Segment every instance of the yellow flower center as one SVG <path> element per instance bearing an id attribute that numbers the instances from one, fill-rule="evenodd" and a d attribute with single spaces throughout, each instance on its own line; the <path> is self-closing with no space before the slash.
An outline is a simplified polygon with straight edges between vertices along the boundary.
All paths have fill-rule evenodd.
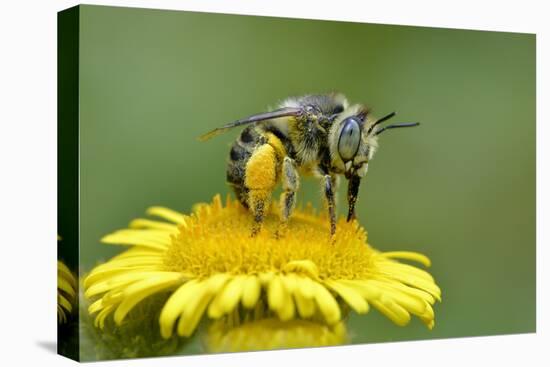
<path id="1" fill-rule="evenodd" d="M 278 236 L 280 221 L 275 207 L 266 218 L 263 230 L 255 237 L 251 237 L 252 219 L 250 213 L 235 202 L 229 201 L 225 207 L 216 199 L 213 205 L 198 205 L 193 216 L 187 217 L 185 223 L 179 227 L 179 234 L 172 239 L 172 244 L 165 254 L 164 263 L 167 271 L 176 271 L 202 278 L 218 273 L 247 274 L 273 273 L 293 271 L 292 264 L 306 259 L 315 265 L 318 277 L 322 279 L 360 279 L 368 276 L 372 268 L 372 256 L 375 252 L 366 242 L 366 231 L 355 222 L 347 222 L 343 219 L 338 223 L 335 237 L 331 240 L 328 220 L 325 216 L 314 215 L 313 209 L 297 210 L 295 214 L 282 235 Z"/>

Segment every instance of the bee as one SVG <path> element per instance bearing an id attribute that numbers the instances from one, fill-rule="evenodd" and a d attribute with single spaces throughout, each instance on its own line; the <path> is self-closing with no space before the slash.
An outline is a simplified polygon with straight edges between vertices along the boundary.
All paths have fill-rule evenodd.
<path id="1" fill-rule="evenodd" d="M 236 127 L 247 125 L 232 145 L 226 172 L 227 181 L 242 205 L 250 210 L 253 216 L 252 237 L 260 231 L 274 189 L 280 181 L 283 191 L 280 197 L 280 229 L 285 228 L 292 214 L 296 201 L 296 196 L 300 183 L 300 175 L 317 177 L 321 182 L 330 220 L 330 234 L 334 236 L 336 229 L 335 192 L 341 175 L 348 180 L 347 198 L 348 202 L 348 221 L 355 219 L 355 208 L 361 179 L 366 175 L 369 162 L 373 157 L 378 147 L 378 135 L 389 129 L 416 126 L 420 123 L 405 123 L 389 125 L 381 128 L 380 124 L 394 116 L 393 112 L 379 119 L 372 119 L 368 108 L 360 104 L 350 105 L 345 96 L 339 93 L 331 93 L 287 98 L 273 111 L 256 114 L 230 123 L 202 135 L 199 140 L 204 141 Z"/>

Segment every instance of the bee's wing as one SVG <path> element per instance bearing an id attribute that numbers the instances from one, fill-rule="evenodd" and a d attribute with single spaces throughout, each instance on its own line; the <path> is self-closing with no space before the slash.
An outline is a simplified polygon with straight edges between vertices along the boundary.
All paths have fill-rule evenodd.
<path id="1" fill-rule="evenodd" d="M 246 118 L 238 120 L 215 129 L 205 134 L 201 135 L 198 139 L 200 141 L 205 141 L 213 137 L 221 134 L 235 127 L 245 125 L 275 118 L 291 116 L 299 116 L 303 112 L 302 108 L 286 107 L 273 111 L 264 113 L 256 114 Z"/>

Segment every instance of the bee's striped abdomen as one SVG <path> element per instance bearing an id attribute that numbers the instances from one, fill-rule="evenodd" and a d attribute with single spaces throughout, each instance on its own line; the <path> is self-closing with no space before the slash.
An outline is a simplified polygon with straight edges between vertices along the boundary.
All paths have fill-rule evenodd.
<path id="1" fill-rule="evenodd" d="M 244 184 L 246 172 L 246 165 L 253 152 L 256 145 L 262 140 L 262 136 L 257 132 L 253 126 L 250 126 L 242 131 L 238 139 L 234 142 L 230 151 L 227 169 L 227 181 L 232 187 L 237 197 L 242 204 L 247 208 L 247 195 L 248 191 Z"/>

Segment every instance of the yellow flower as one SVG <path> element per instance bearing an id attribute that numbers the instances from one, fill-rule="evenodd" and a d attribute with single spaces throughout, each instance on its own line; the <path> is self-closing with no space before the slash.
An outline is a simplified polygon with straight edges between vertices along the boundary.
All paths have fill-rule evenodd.
<path id="1" fill-rule="evenodd" d="M 77 283 L 75 277 L 65 264 L 58 260 L 57 293 L 57 314 L 59 323 L 65 323 L 67 320 L 67 316 L 72 312 L 76 299 L 76 291 Z"/>
<path id="2" fill-rule="evenodd" d="M 287 321 L 282 321 L 277 318 L 268 318 L 236 325 L 224 319 L 217 320 L 209 327 L 205 341 L 210 352 L 230 352 L 277 349 L 284 348 L 296 348 L 330 346 L 343 344 L 347 342 L 347 333 L 343 322 L 339 322 L 334 325 L 328 325 L 308 320 L 295 319 Z"/>
<path id="3" fill-rule="evenodd" d="M 366 231 L 355 221 L 338 220 L 336 235 L 331 241 L 327 216 L 315 214 L 311 206 L 296 211 L 282 239 L 275 235 L 279 221 L 275 204 L 260 233 L 255 237 L 250 236 L 252 221 L 251 214 L 236 201 L 229 199 L 224 206 L 218 195 L 211 204 L 198 204 L 189 216 L 161 207 L 149 208 L 148 214 L 162 218 L 169 222 L 144 219 L 136 219 L 130 223 L 130 228 L 117 231 L 104 237 L 102 241 L 109 244 L 131 245 L 129 249 L 93 269 L 84 281 L 85 296 L 95 301 L 88 307 L 91 314 L 98 313 L 95 320 L 96 326 L 103 327 L 107 316 L 113 313 L 115 323 L 120 326 L 134 306 L 149 296 L 162 292 L 169 292 L 170 296 L 164 305 L 159 319 L 161 334 L 165 339 L 171 337 L 175 326 L 180 336 L 191 336 L 201 319 L 224 320 L 235 314 L 252 314 L 262 303 L 270 318 L 286 322 L 299 319 L 333 327 L 341 322 L 344 311 L 349 308 L 360 314 L 367 313 L 372 305 L 398 325 L 406 325 L 414 314 L 431 329 L 434 325 L 433 303 L 440 298 L 440 290 L 429 273 L 414 266 L 398 262 L 394 259 L 415 260 L 429 267 L 430 260 L 423 255 L 411 252 L 380 252 L 368 246 Z"/>

